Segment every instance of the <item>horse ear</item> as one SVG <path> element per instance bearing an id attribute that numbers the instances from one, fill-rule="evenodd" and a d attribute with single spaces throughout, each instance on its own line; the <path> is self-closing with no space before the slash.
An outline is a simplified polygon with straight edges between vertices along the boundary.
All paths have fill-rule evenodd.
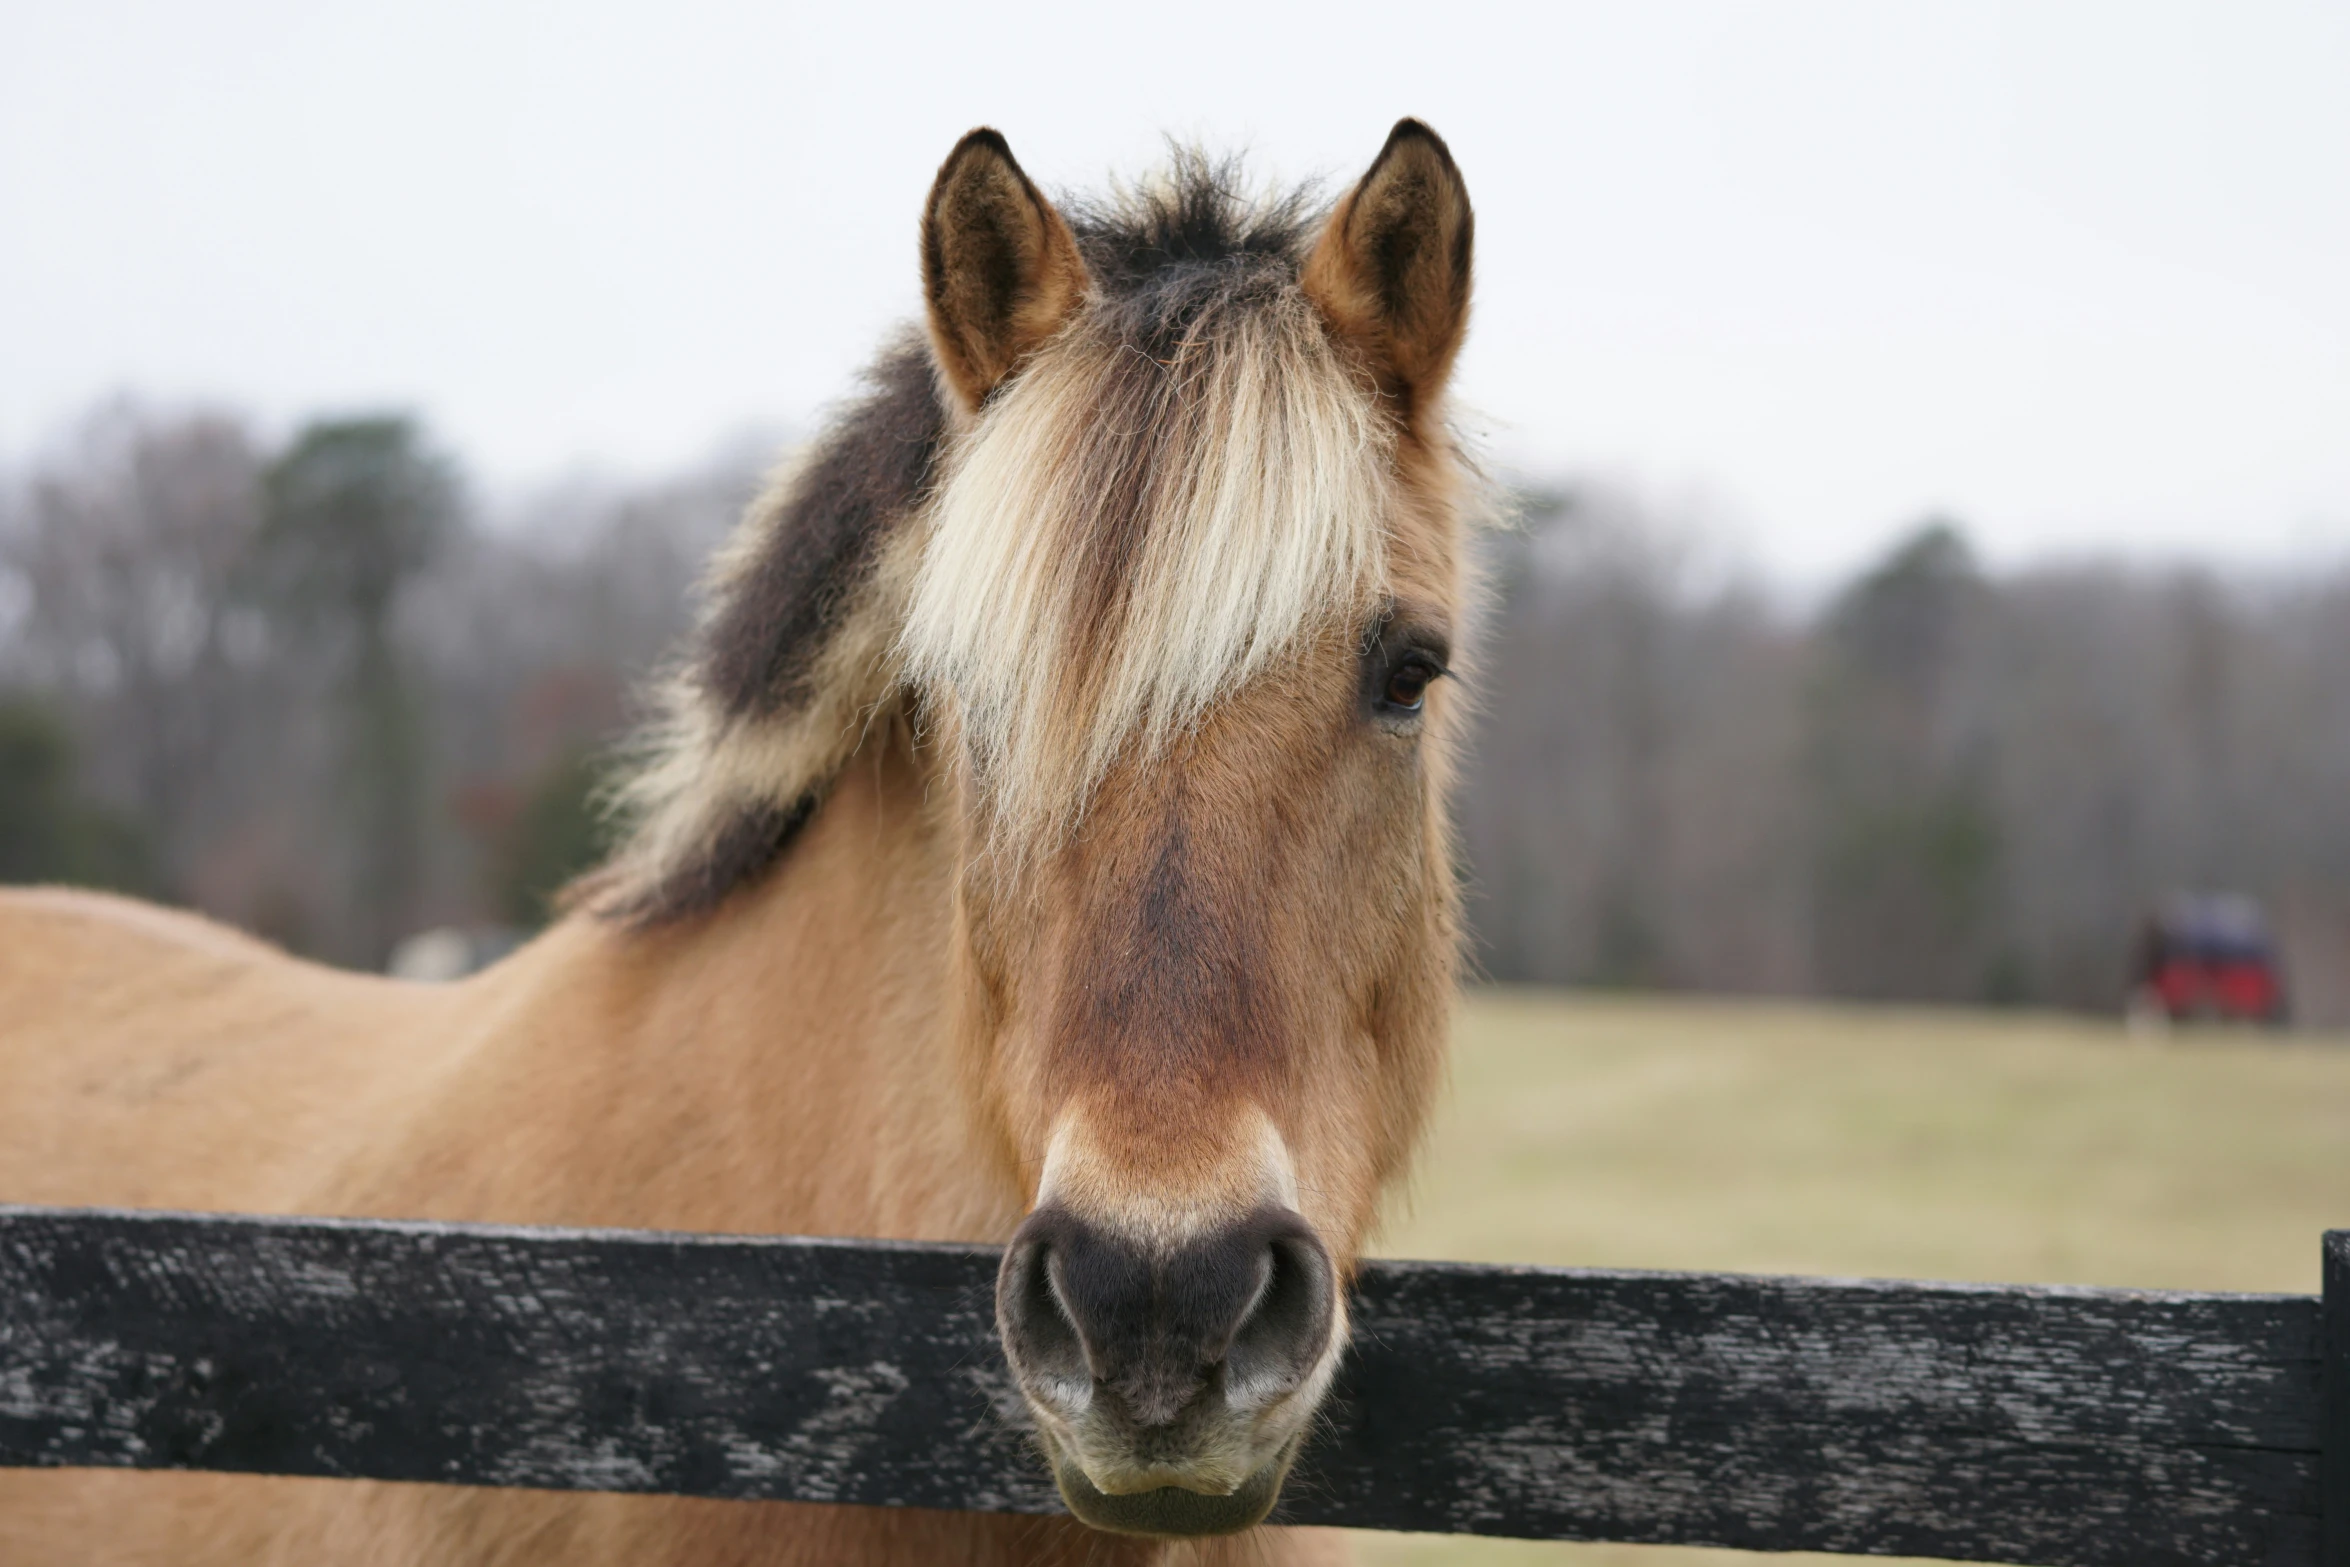
<path id="1" fill-rule="evenodd" d="M 1088 277 L 1069 226 L 1016 163 L 1003 136 L 983 127 L 964 136 L 942 165 L 927 202 L 922 227 L 922 261 L 931 341 L 946 380 L 967 407 L 975 410 L 1022 358 L 1057 331 L 1082 298 Z"/>
<path id="2" fill-rule="evenodd" d="M 1409 410 L 1439 393 L 1467 328 L 1474 218 L 1464 183 L 1444 141 L 1426 125 L 1408 117 L 1398 122 L 1369 170 L 1337 205 L 1305 265 L 1302 284 L 1332 325 L 1364 351 L 1389 392 L 1401 396 Z"/>

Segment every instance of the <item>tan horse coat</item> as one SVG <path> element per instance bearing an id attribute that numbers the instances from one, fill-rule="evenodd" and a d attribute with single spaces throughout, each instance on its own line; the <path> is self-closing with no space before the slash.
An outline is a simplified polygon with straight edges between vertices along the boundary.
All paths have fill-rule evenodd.
<path id="1" fill-rule="evenodd" d="M 1023 1185 L 973 1124 L 939 1013 L 948 873 L 902 734 L 871 745 L 783 867 L 726 919 L 644 938 L 574 916 L 493 970 L 454 986 L 420 986 L 304 964 L 202 919 L 94 894 L 46 890 L 0 892 L 0 1197 L 12 1202 L 997 1241 L 1019 1220 Z M 0 1561 L 15 1567 L 154 1564 L 729 1563 L 1141 1561 L 1158 1550 L 1050 1519 L 154 1473 L 0 1471 Z M 1172 1560 L 1273 1560 L 1263 1537 L 1177 1548 Z"/>
<path id="2" fill-rule="evenodd" d="M 1310 233 L 1299 202 L 1248 212 L 1204 164 L 1132 214 L 1063 222 L 991 132 L 973 132 L 943 169 L 924 228 L 932 344 L 895 351 L 838 438 L 760 508 L 718 573 L 703 662 L 676 688 L 668 751 L 641 781 L 638 836 L 585 895 L 594 902 L 485 974 L 441 988 L 324 970 L 196 918 L 88 893 L 0 891 L 0 1202 L 1001 1242 L 1036 1223 L 1042 1193 L 1100 1246 L 1174 1247 L 1266 1200 L 1333 1260 L 1313 1287 L 1329 1302 L 1410 1148 L 1439 1064 L 1456 920 L 1444 806 L 1458 713 L 1419 694 L 1440 673 L 1458 610 L 1458 471 L 1437 409 L 1466 315 L 1471 216 L 1448 151 L 1426 127 L 1404 121 L 1362 182 Z M 0 1564 L 435 1567 L 439 1564 L 1238 1563 L 1333 1559 L 1338 1537 L 1278 1528 L 1172 1545 L 1089 1531 L 1073 1520 L 263 1478 L 77 1471 L 0 1473 Z M 1277 1485 L 1344 1341 L 1340 1315 L 1296 1347 L 1297 1393 L 1224 1409 L 1202 1452 L 1239 1452 Z M 1077 1412 L 1055 1456 L 1119 1478 L 1118 1427 Z M 1144 1478 L 1119 1495 L 1238 1494 Z"/>

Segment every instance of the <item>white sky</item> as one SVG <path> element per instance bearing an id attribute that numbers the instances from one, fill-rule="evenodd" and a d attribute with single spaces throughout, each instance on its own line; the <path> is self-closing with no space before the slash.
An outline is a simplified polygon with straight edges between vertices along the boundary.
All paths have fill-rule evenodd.
<path id="1" fill-rule="evenodd" d="M 1399 113 L 1423 115 L 1451 141 L 1479 205 L 1479 314 L 1460 382 L 1507 462 L 1616 476 L 1701 513 L 1738 553 L 1795 578 L 1848 567 L 1929 507 L 1957 513 L 1996 559 L 2117 548 L 2265 563 L 2350 547 L 2350 4 L 1732 3 L 991 5 L 381 4 L 0 0 L 0 462 L 21 463 L 108 391 L 227 400 L 281 423 L 320 408 L 414 407 L 494 486 L 528 485 L 583 463 L 632 473 L 692 459 L 744 425 L 802 425 L 845 385 L 883 327 L 915 309 L 914 217 L 938 160 L 966 127 L 992 122 L 1048 187 L 1147 164 L 1166 130 L 1253 149 L 1269 173 L 1356 173 Z"/>

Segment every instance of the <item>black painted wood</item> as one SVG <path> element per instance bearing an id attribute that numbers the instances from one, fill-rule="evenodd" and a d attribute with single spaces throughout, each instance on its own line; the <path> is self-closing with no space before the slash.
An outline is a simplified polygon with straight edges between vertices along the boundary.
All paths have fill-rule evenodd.
<path id="1" fill-rule="evenodd" d="M 2330 1231 L 2324 1236 L 2322 1274 L 2323 1415 L 2322 1419 L 2323 1567 L 2350 1567 L 2350 1231 Z"/>
<path id="2" fill-rule="evenodd" d="M 1019 1511 L 1057 1508 L 1053 1486 L 1031 1457 L 992 1331 L 993 1248 L 465 1226 L 0 1209 L 0 1463 L 180 1468 Z"/>
<path id="3" fill-rule="evenodd" d="M 1355 1341 L 1326 1426 L 1290 1484 L 1284 1518 L 1368 1527 L 2074 1564 L 2311 1564 L 2319 1561 L 2320 1312 L 2313 1297 L 2192 1295 L 1380 1263 L 1366 1267 L 1354 1300 Z M 992 1248 L 0 1208 L 0 1464 L 166 1467 L 1021 1511 L 1057 1509 L 992 1338 Z"/>
<path id="4" fill-rule="evenodd" d="M 1374 1269 L 1363 1281 L 1340 1440 L 1330 1451 L 1318 1515 L 1363 1526 L 2056 1564 L 2311 1564 L 2317 1551 L 2317 1303 L 2312 1297 L 2181 1294 L 1414 1265 Z"/>

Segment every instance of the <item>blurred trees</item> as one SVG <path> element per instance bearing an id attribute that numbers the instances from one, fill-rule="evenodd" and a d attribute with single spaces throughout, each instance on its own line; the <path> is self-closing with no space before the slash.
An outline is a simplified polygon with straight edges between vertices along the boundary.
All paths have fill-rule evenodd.
<path id="1" fill-rule="evenodd" d="M 262 523 L 255 541 L 255 564 L 288 654 L 308 658 L 334 681 L 341 730 L 339 792 L 347 813 L 338 839 L 350 852 L 351 951 L 362 962 L 379 963 L 417 918 L 425 849 L 429 730 L 413 694 L 393 618 L 404 590 L 432 564 L 458 524 L 457 488 L 451 468 L 426 450 L 411 420 L 386 417 L 316 423 L 303 430 L 264 475 Z"/>
<path id="2" fill-rule="evenodd" d="M 1460 804 L 1478 962 L 1493 977 L 1604 985 L 2107 1008 L 2118 1000 L 2131 924 L 2174 887 L 2232 887 L 2263 897 L 2284 927 L 2297 1000 L 2317 1015 L 2350 1015 L 2350 569 L 2273 584 L 2097 563 L 1986 572 L 1950 521 L 1930 519 L 1816 609 L 1799 610 L 1716 566 L 1690 535 L 1628 493 L 1589 485 L 1522 497 L 1522 521 L 1481 541 L 1493 613 L 1459 662 L 1478 719 Z M 412 421 L 379 417 L 313 424 L 276 449 L 232 416 L 105 406 L 26 474 L 0 485 L 0 877 L 125 885 L 206 909 L 316 956 L 372 965 L 394 938 L 428 924 L 539 923 L 552 893 L 605 847 L 590 801 L 606 744 L 628 727 L 630 694 L 686 627 L 692 581 L 753 490 L 766 447 L 745 445 L 670 481 L 629 485 L 582 479 L 497 505 L 467 500 L 454 468 Z"/>
<path id="3" fill-rule="evenodd" d="M 2303 1012 L 2350 1022 L 2350 570 L 2275 584 L 2226 583 L 2204 571 L 2079 564 L 1986 576 L 1948 520 L 1930 519 L 1811 616 L 1704 573 L 1700 556 L 1623 494 L 1591 488 L 1528 499 L 1523 523 L 1487 543 L 1495 611 L 1469 676 L 1482 716 L 1461 812 L 1479 960 L 1494 978 L 2106 1009 L 2119 1002 L 2129 926 L 2167 890 L 2235 888 L 2260 896 L 2280 919 Z"/>
<path id="4" fill-rule="evenodd" d="M 1675 988 L 1801 990 L 1810 984 L 1800 765 L 1804 637 L 1747 587 L 1706 578 L 1700 550 L 1628 496 L 1598 486 L 1526 497 L 1521 524 L 1487 538 L 1490 616 L 1462 663 L 1479 724 L 1460 809 L 1480 963 L 1495 978 Z"/>
<path id="5" fill-rule="evenodd" d="M 1810 819 L 1813 951 L 1818 986 L 1832 995 L 1960 1001 L 1989 999 L 2013 986 L 2013 975 L 1993 976 L 2001 834 L 1986 794 L 1994 744 L 1966 665 L 1979 640 L 1990 597 L 1956 528 L 1937 519 L 1926 524 L 1832 603 L 1814 634 L 1807 708 L 1806 802 Z"/>
<path id="6" fill-rule="evenodd" d="M 76 785 L 72 738 L 61 720 L 36 704 L 22 699 L 0 701 L 0 883 L 67 883 L 131 892 L 148 891 L 149 873 L 145 847 L 131 823 L 89 800 Z"/>
<path id="7" fill-rule="evenodd" d="M 248 435 L 233 419 L 203 410 L 160 421 L 124 401 L 94 411 L 67 446 L 11 495 L 0 518 L 0 601 L 14 601 L 16 614 L 0 613 L 0 686 L 37 692 L 70 721 L 90 786 L 138 822 L 153 847 L 160 889 L 182 895 L 191 861 L 235 812 L 233 776 L 258 694 L 249 678 L 265 653 L 265 629 L 239 587 L 256 526 L 260 460 Z"/>
<path id="8" fill-rule="evenodd" d="M 598 864 L 612 846 L 609 824 L 597 806 L 602 773 L 594 754 L 582 751 L 562 756 L 531 783 L 521 799 L 506 840 L 494 890 L 496 913 L 504 922 L 527 930 L 545 924 L 553 913 L 553 898 L 575 877 Z"/>
<path id="9" fill-rule="evenodd" d="M 0 485 L 0 812 L 0 879 L 123 883 L 212 912 L 314 956 L 372 966 L 396 938 L 424 925 L 541 919 L 546 895 L 597 847 L 582 801 L 604 746 L 627 727 L 626 695 L 686 625 L 691 580 L 756 485 L 758 456 L 739 448 L 682 477 L 643 487 L 579 480 L 484 517 L 420 427 L 396 416 L 314 423 L 276 450 L 232 416 L 113 402 L 26 473 Z"/>

